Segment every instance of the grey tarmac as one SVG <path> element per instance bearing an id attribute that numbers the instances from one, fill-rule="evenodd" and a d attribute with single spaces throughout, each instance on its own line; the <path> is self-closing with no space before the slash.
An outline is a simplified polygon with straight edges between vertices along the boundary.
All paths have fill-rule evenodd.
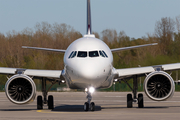
<path id="1" fill-rule="evenodd" d="M 53 110 L 48 110 L 46 104 L 43 110 L 36 110 L 36 98 L 33 103 L 22 105 L 17 105 L 10 102 L 6 96 L 4 92 L 0 92 L 0 120 L 162 120 L 176 120 L 180 119 L 180 92 L 175 92 L 174 96 L 170 100 L 161 102 L 152 101 L 144 93 L 144 108 L 138 108 L 137 102 L 133 104 L 133 108 L 126 108 L 126 97 L 129 92 L 94 92 L 92 101 L 95 102 L 96 107 L 94 112 L 90 111 L 86 112 L 83 109 L 84 102 L 86 102 L 86 93 L 82 92 L 50 92 L 49 95 L 54 95 L 55 109 Z M 39 91 L 36 95 L 42 95 Z"/>

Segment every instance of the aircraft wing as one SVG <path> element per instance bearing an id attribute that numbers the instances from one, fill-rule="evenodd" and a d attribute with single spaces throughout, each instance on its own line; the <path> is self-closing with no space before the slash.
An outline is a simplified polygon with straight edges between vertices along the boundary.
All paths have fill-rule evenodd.
<path id="1" fill-rule="evenodd" d="M 119 48 L 111 49 L 111 52 L 116 52 L 126 50 L 133 49 L 137 48 L 151 46 L 159 44 L 157 43 L 153 43 L 151 44 L 147 44 L 134 46 L 126 47 Z"/>
<path id="2" fill-rule="evenodd" d="M 0 74 L 13 75 L 18 74 L 18 72 L 22 73 L 29 76 L 40 78 L 44 77 L 45 78 L 57 79 L 61 79 L 63 78 L 62 75 L 62 71 L 60 70 L 44 70 L 30 69 L 14 68 L 12 68 L 0 67 Z"/>
<path id="3" fill-rule="evenodd" d="M 123 79 L 130 78 L 135 75 L 139 76 L 143 76 L 147 74 L 155 71 L 159 71 L 159 69 L 163 71 L 167 71 L 180 70 L 180 63 L 173 63 L 175 64 L 170 64 L 158 65 L 152 66 L 142 67 L 132 68 L 118 69 L 114 69 L 115 80 L 116 79 Z"/>
<path id="4" fill-rule="evenodd" d="M 31 49 L 41 50 L 48 51 L 58 52 L 65 53 L 66 50 L 58 49 L 44 48 L 36 47 L 22 46 L 22 48 Z"/>

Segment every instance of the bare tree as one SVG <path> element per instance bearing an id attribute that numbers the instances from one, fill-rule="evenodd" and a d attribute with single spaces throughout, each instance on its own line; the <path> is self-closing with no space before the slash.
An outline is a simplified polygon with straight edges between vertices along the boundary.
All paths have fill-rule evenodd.
<path id="1" fill-rule="evenodd" d="M 179 34 L 180 32 L 180 15 L 176 17 L 176 26 Z"/>
<path id="2" fill-rule="evenodd" d="M 163 54 L 168 54 L 170 52 L 168 48 L 168 46 L 172 43 L 173 39 L 173 35 L 175 30 L 175 24 L 174 20 L 169 17 L 170 18 L 164 17 L 166 18 L 163 18 L 159 21 L 156 22 L 155 29 L 155 34 L 158 39 L 160 47 L 161 47 L 161 50 Z"/>

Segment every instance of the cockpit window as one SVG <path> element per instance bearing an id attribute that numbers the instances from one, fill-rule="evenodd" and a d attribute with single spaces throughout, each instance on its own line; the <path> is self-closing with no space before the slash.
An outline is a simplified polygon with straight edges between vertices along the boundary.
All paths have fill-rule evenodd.
<path id="1" fill-rule="evenodd" d="M 87 57 L 87 52 L 83 51 L 78 51 L 78 53 L 77 57 Z"/>
<path id="2" fill-rule="evenodd" d="M 70 58 L 68 59 L 72 58 L 76 57 L 77 54 L 77 57 L 87 57 L 88 56 L 87 51 L 77 51 L 79 52 L 75 51 L 72 51 L 68 58 Z M 99 50 L 99 52 L 97 51 L 89 51 L 88 54 L 89 52 L 89 57 L 97 57 L 101 56 L 104 57 L 108 57 L 106 53 L 102 50 Z"/>
<path id="3" fill-rule="evenodd" d="M 106 57 L 108 57 L 106 53 L 103 51 L 102 51 Z"/>
<path id="4" fill-rule="evenodd" d="M 99 51 L 100 55 L 100 56 L 105 57 L 105 55 L 101 52 L 103 51 Z"/>
<path id="5" fill-rule="evenodd" d="M 77 51 L 73 52 L 73 54 L 71 56 L 71 58 L 74 58 L 76 55 Z"/>
<path id="6" fill-rule="evenodd" d="M 74 52 L 75 51 L 71 52 L 71 53 L 68 58 L 72 58 L 71 57 Z"/>
<path id="7" fill-rule="evenodd" d="M 98 51 L 90 51 L 89 53 L 89 57 L 98 57 L 99 56 Z"/>

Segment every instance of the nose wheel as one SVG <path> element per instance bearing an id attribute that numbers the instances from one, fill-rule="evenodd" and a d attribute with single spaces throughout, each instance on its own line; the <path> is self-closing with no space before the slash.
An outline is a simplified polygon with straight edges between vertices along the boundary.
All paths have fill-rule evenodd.
<path id="1" fill-rule="evenodd" d="M 84 103 L 84 111 L 94 111 L 95 109 L 95 103 L 90 101 L 92 100 L 92 98 L 91 94 L 88 90 L 88 92 L 85 93 L 87 93 L 87 97 L 85 97 L 89 100 L 88 101 Z"/>
<path id="2" fill-rule="evenodd" d="M 90 103 L 86 102 L 84 104 L 84 111 L 88 111 L 89 109 L 89 104 Z"/>
<path id="3" fill-rule="evenodd" d="M 90 106 L 90 110 L 93 111 L 95 110 L 95 103 L 93 102 L 91 102 Z"/>
<path id="4" fill-rule="evenodd" d="M 92 102 L 90 104 L 87 102 L 85 102 L 84 105 L 84 111 L 90 111 L 88 110 L 93 111 L 95 110 L 95 104 L 96 103 Z"/>

